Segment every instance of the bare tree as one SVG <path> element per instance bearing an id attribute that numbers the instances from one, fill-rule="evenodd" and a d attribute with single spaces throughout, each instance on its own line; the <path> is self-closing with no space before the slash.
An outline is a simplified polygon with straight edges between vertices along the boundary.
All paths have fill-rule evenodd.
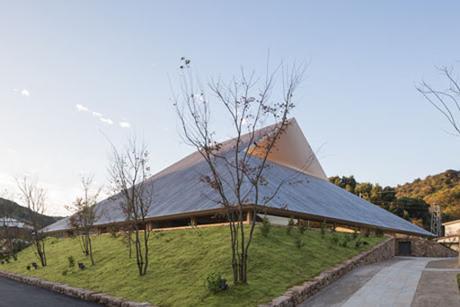
<path id="1" fill-rule="evenodd" d="M 93 191 L 92 187 L 93 183 L 93 176 L 81 176 L 81 183 L 83 191 L 83 196 L 77 198 L 73 204 L 67 208 L 75 213 L 70 218 L 70 224 L 76 231 L 79 238 L 83 253 L 90 259 L 93 266 L 95 263 L 93 252 L 91 234 L 94 224 L 97 220 L 96 205 L 102 188 L 98 188 Z"/>
<path id="2" fill-rule="evenodd" d="M 441 67 L 439 70 L 448 83 L 448 87 L 442 90 L 436 89 L 428 83 L 424 81 L 416 88 L 425 98 L 429 102 L 445 117 L 454 130 L 456 135 L 460 136 L 460 84 L 454 75 L 453 70 L 446 67 Z"/>
<path id="3" fill-rule="evenodd" d="M 46 192 L 43 188 L 39 186 L 35 180 L 32 180 L 25 176 L 21 179 L 16 180 L 18 188 L 20 191 L 22 200 L 26 205 L 29 210 L 28 211 L 30 215 L 30 221 L 33 229 L 32 238 L 33 243 L 36 249 L 37 255 L 43 267 L 47 266 L 47 261 L 45 247 L 45 238 L 44 234 L 40 231 L 42 226 L 39 221 L 39 215 L 45 214 L 46 206 Z"/>
<path id="4" fill-rule="evenodd" d="M 147 273 L 149 262 L 149 247 L 148 245 L 150 233 L 146 222 L 146 218 L 153 201 L 153 190 L 151 185 L 146 181 L 150 175 L 149 158 L 149 153 L 144 143 L 139 144 L 134 136 L 129 141 L 128 145 L 124 150 L 120 151 L 113 146 L 112 163 L 109 169 L 109 173 L 113 190 L 116 194 L 113 198 L 118 200 L 122 211 L 125 216 L 128 230 L 129 240 L 131 240 L 131 232 L 134 237 L 133 241 L 136 254 L 136 262 L 140 277 Z"/>
<path id="5" fill-rule="evenodd" d="M 209 101 L 203 87 L 198 87 L 190 69 L 190 60 L 182 58 L 181 70 L 183 71 L 180 95 L 174 97 L 177 112 L 185 141 L 190 145 L 196 148 L 208 165 L 209 173 L 202 176 L 201 180 L 207 184 L 217 195 L 215 201 L 224 207 L 229 226 L 232 260 L 233 283 L 247 283 L 248 262 L 250 246 L 253 239 L 257 213 L 266 208 L 279 191 L 285 181 L 278 186 L 264 189 L 268 184 L 265 174 L 270 165 L 268 158 L 280 136 L 285 132 L 289 124 L 289 115 L 294 107 L 293 95 L 303 76 L 304 68 L 281 66 L 272 73 L 267 72 L 265 78 L 257 79 L 254 73 L 247 75 L 243 69 L 239 76 L 226 83 L 220 81 L 211 81 L 206 87 L 210 92 L 213 99 Z M 233 142 L 218 142 L 211 126 L 211 105 L 222 108 L 225 120 L 229 119 L 235 138 Z M 280 93 L 274 98 L 274 87 L 279 74 L 282 78 Z M 244 216 L 246 210 L 253 217 L 248 228 L 244 226 Z M 259 127 L 269 121 L 275 123 L 261 131 Z"/>

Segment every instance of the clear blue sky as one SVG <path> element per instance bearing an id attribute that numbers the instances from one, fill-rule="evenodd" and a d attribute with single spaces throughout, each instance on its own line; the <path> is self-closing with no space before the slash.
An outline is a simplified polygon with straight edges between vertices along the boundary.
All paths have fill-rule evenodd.
<path id="1" fill-rule="evenodd" d="M 228 76 L 239 71 L 240 65 L 263 72 L 267 51 L 270 50 L 272 62 L 306 61 L 310 63 L 304 83 L 297 96 L 297 108 L 294 114 L 313 148 L 320 149 L 319 158 L 328 175 L 355 175 L 358 180 L 393 185 L 452 168 L 459 169 L 460 139 L 448 134 L 449 126 L 417 92 L 414 86 L 423 79 L 442 84 L 434 66 L 453 65 L 460 69 L 460 3 L 455 1 L 334 1 L 229 1 L 81 1 L 0 1 L 0 184 L 14 192 L 11 179 L 24 173 L 36 175 L 49 190 L 50 213 L 65 214 L 64 204 L 74 199 L 79 190 L 79 173 L 94 172 L 98 183 L 105 183 L 109 148 L 103 133 L 120 145 L 132 131 L 143 134 L 153 154 L 152 169 L 160 170 L 192 151 L 179 138 L 175 113 L 170 101 L 171 94 L 168 78 L 176 76 L 180 56 L 190 57 L 203 79 L 213 76 Z M 86 107 L 90 111 L 78 111 L 76 105 Z"/>

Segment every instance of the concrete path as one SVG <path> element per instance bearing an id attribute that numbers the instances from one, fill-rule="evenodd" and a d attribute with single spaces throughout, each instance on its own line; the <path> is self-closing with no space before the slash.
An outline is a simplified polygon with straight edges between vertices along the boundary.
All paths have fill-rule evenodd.
<path id="1" fill-rule="evenodd" d="M 83 301 L 62 295 L 43 289 L 34 287 L 13 281 L 8 279 L 0 278 L 0 307 L 68 307 L 90 307 L 101 306 L 96 304 Z"/>
<path id="2" fill-rule="evenodd" d="M 414 299 L 412 303 L 412 307 L 427 307 L 434 306 L 438 307 L 447 306 L 460 306 L 460 296 L 456 277 L 460 272 L 457 267 L 457 259 L 431 261 L 424 270 L 418 284 Z"/>
<path id="3" fill-rule="evenodd" d="M 393 260 L 356 269 L 303 303 L 303 307 L 310 306 L 321 307 L 332 306 L 337 307 L 382 306 L 401 306 L 424 307 L 433 306 L 437 307 L 450 306 L 460 306 L 460 296 L 456 282 L 457 269 L 441 263 L 426 266 L 427 264 L 438 262 L 438 258 L 427 258 L 395 257 Z"/>

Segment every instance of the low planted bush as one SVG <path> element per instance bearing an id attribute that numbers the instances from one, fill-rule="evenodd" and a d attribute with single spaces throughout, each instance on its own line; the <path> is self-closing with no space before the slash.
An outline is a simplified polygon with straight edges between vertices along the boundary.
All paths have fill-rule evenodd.
<path id="1" fill-rule="evenodd" d="M 357 239 L 359 234 L 358 235 L 358 231 L 355 229 L 353 232 L 352 237 L 353 235 L 353 239 Z"/>
<path id="2" fill-rule="evenodd" d="M 321 236 L 324 237 L 326 233 L 326 225 L 325 221 L 322 221 L 320 226 Z"/>
<path id="3" fill-rule="evenodd" d="M 212 293 L 216 293 L 227 290 L 228 288 L 227 280 L 223 277 L 221 273 L 214 272 L 210 274 L 209 274 L 206 279 L 206 286 L 208 290 Z"/>
<path id="4" fill-rule="evenodd" d="M 295 246 L 299 249 L 301 249 L 305 244 L 305 243 L 301 237 L 300 236 L 296 236 L 295 239 Z"/>
<path id="5" fill-rule="evenodd" d="M 331 240 L 333 244 L 338 245 L 338 244 L 340 240 L 339 236 L 335 233 L 331 236 Z"/>
<path id="6" fill-rule="evenodd" d="M 297 226 L 298 228 L 298 230 L 300 234 L 304 234 L 308 227 L 307 223 L 305 221 L 301 220 L 300 220 Z"/>
<path id="7" fill-rule="evenodd" d="M 262 235 L 262 236 L 267 237 L 270 232 L 271 228 L 271 224 L 267 217 L 264 217 L 262 220 L 261 226 L 260 227 L 260 231 Z"/>
<path id="8" fill-rule="evenodd" d="M 295 226 L 295 222 L 294 222 L 293 218 L 290 218 L 288 222 L 288 224 L 286 230 L 288 235 L 290 235 L 294 226 Z"/>
<path id="9" fill-rule="evenodd" d="M 72 269 L 75 267 L 75 260 L 73 256 L 68 256 L 67 258 L 68 262 L 68 266 L 71 270 Z"/>

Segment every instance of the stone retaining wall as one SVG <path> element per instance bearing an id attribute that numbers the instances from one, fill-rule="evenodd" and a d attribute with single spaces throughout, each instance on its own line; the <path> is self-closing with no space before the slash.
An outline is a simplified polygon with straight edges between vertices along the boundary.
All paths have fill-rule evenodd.
<path id="1" fill-rule="evenodd" d="M 85 289 L 71 287 L 67 285 L 59 283 L 47 281 L 38 278 L 26 276 L 8 272 L 0 271 L 0 277 L 2 277 L 10 279 L 33 286 L 42 288 L 72 297 L 112 307 L 156 307 L 149 303 L 137 303 L 114 297 L 106 294 Z"/>
<path id="2" fill-rule="evenodd" d="M 395 242 L 396 255 L 398 255 L 398 242 L 411 242 L 411 252 L 410 256 L 419 257 L 457 257 L 459 253 L 435 241 L 422 238 L 414 237 L 408 237 L 406 238 L 397 238 Z"/>
<path id="3" fill-rule="evenodd" d="M 395 255 L 395 238 L 388 238 L 388 239 L 374 247 L 370 250 L 362 253 L 342 263 L 331 269 L 322 272 L 322 273 L 311 280 L 307 281 L 301 285 L 292 287 L 281 296 L 275 299 L 270 303 L 265 305 L 261 305 L 258 307 L 292 307 L 298 305 L 316 293 L 341 277 L 355 268 L 362 265 L 374 263 L 390 259 Z"/>

